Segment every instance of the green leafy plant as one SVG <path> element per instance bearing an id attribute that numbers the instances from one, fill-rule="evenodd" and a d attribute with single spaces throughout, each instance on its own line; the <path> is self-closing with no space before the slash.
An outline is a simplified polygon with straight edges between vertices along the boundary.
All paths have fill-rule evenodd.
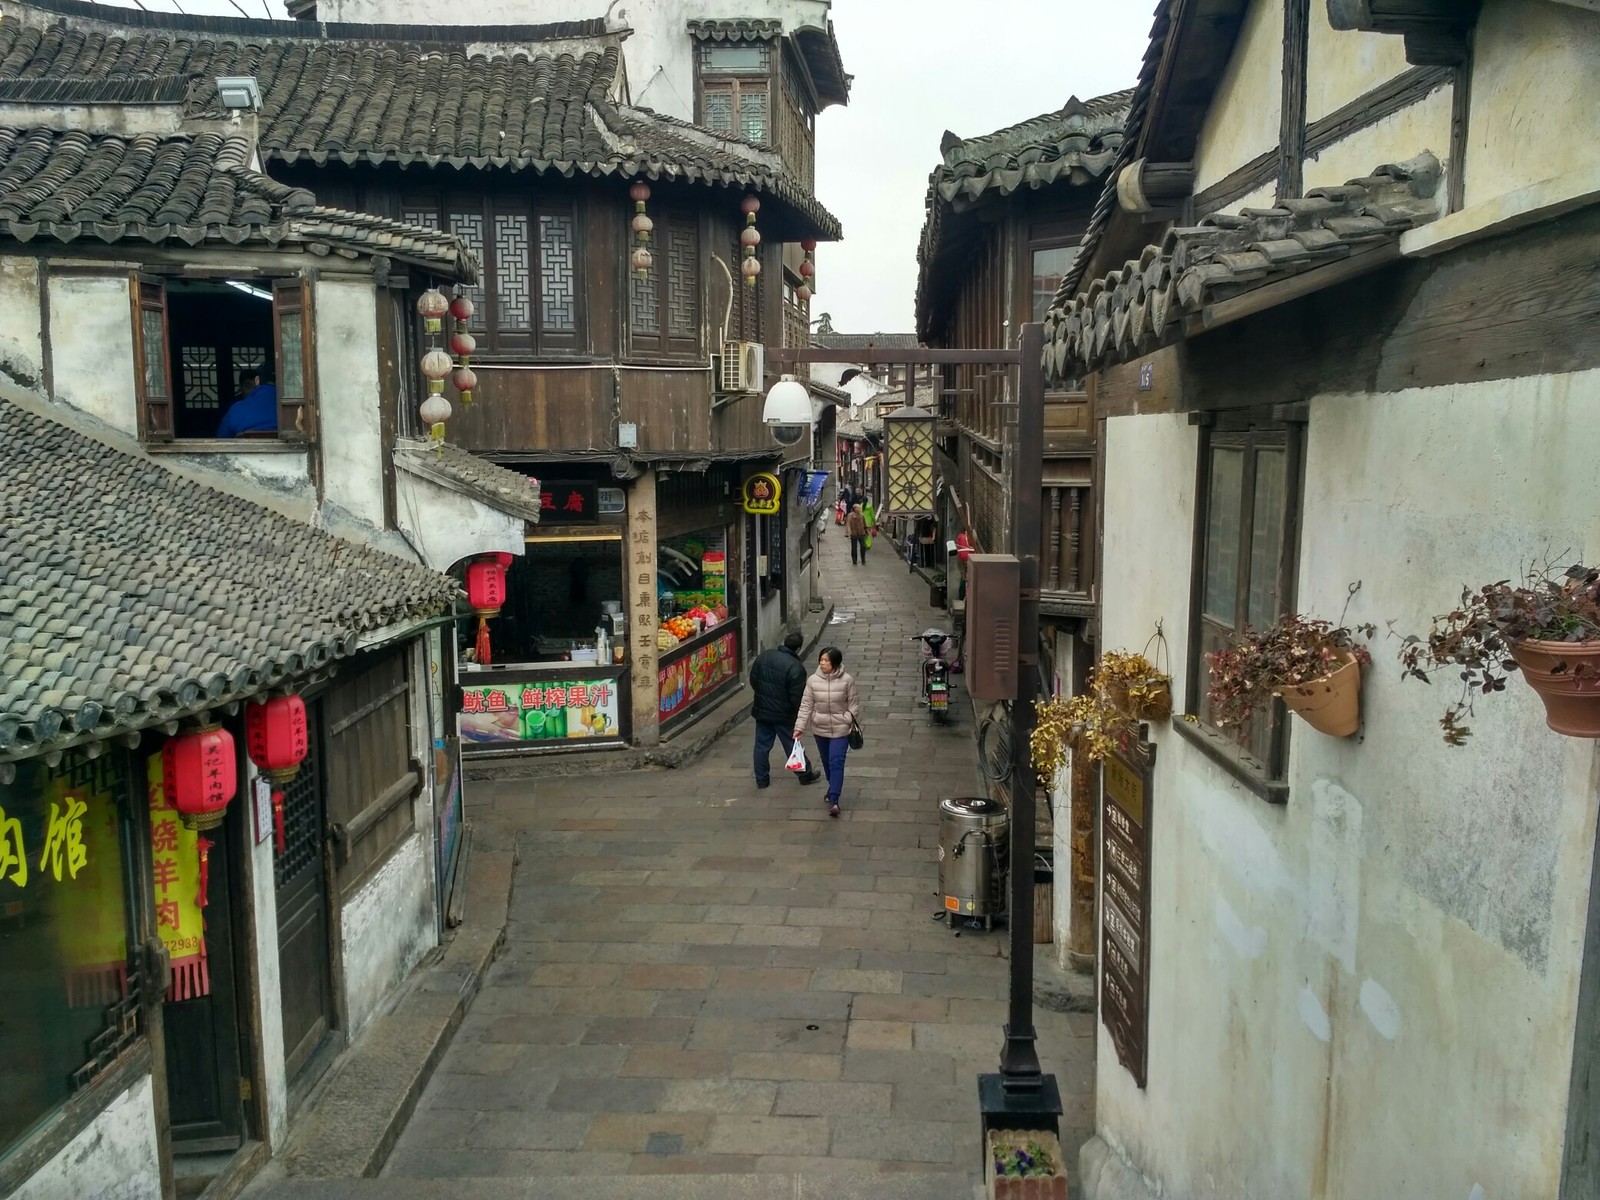
<path id="1" fill-rule="evenodd" d="M 1462 685 L 1459 698 L 1447 708 L 1440 721 L 1445 743 L 1460 747 L 1472 733 L 1464 718 L 1473 715 L 1474 698 L 1504 690 L 1508 675 L 1519 667 L 1511 655 L 1513 644 L 1530 640 L 1578 643 L 1600 640 L 1600 570 L 1577 563 L 1562 570 L 1549 563 L 1529 566 L 1520 585 L 1504 579 L 1473 589 L 1464 587 L 1458 608 L 1434 617 L 1427 637 L 1406 636 L 1400 654 L 1404 677 L 1431 683 L 1433 674 L 1449 667 L 1457 672 Z M 1573 677 L 1594 672 L 1583 663 L 1572 667 Z"/>
<path id="2" fill-rule="evenodd" d="M 1248 629 L 1229 646 L 1204 655 L 1212 676 L 1207 691 L 1213 721 L 1220 728 L 1243 726 L 1282 689 L 1323 678 L 1352 658 L 1364 667 L 1372 663 L 1369 650 L 1355 640 L 1358 634 L 1370 640 L 1376 631 L 1375 625 L 1335 626 L 1330 622 L 1290 613 L 1262 631 Z"/>

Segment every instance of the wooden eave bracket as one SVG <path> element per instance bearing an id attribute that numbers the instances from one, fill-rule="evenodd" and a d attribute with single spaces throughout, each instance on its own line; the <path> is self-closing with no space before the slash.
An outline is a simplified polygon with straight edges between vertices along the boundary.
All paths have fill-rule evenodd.
<path id="1" fill-rule="evenodd" d="M 1336 30 L 1361 31 L 1400 35 L 1404 36 L 1407 61 L 1416 66 L 1459 66 L 1466 63 L 1472 29 L 1478 17 L 1481 0 L 1326 0 L 1329 23 Z"/>

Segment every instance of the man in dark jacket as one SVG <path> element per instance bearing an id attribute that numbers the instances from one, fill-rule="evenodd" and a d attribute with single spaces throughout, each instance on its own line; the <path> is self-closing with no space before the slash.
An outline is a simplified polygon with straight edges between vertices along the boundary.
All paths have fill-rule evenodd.
<path id="1" fill-rule="evenodd" d="M 770 782 L 770 755 L 775 741 L 781 743 L 786 756 L 792 752 L 793 740 L 792 733 L 805 688 L 807 675 L 798 655 L 805 641 L 797 630 L 787 634 L 781 647 L 767 650 L 757 657 L 751 667 L 750 681 L 753 692 L 752 716 L 755 722 L 754 771 L 758 788 L 767 788 Z M 809 767 L 798 776 L 800 784 L 814 783 L 819 773 Z"/>

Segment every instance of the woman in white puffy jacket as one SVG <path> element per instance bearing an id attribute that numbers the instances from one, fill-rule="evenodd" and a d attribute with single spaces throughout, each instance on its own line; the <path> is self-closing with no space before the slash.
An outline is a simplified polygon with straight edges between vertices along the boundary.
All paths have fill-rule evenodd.
<path id="1" fill-rule="evenodd" d="M 836 647 L 827 647 L 820 652 L 818 670 L 808 677 L 793 735 L 799 741 L 809 725 L 813 731 L 819 759 L 828 784 L 825 800 L 831 817 L 838 817 L 850 733 L 859 724 L 860 702 L 856 680 L 842 670 L 843 652 Z"/>

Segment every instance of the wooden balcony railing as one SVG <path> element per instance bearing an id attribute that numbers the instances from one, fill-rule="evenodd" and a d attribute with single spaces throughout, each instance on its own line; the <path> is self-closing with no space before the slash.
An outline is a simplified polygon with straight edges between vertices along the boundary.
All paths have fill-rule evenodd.
<path id="1" fill-rule="evenodd" d="M 1092 491 L 1088 483 L 1046 482 L 1043 491 L 1041 566 L 1040 574 L 1041 611 L 1058 615 L 1092 615 L 1094 600 L 1094 550 L 1096 521 Z"/>

